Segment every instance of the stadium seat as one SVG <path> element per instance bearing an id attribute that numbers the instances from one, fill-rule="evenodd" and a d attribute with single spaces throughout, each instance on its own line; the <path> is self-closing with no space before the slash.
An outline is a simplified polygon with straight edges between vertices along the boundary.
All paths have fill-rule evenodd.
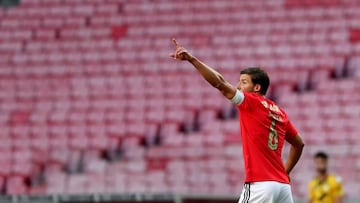
<path id="1" fill-rule="evenodd" d="M 65 193 L 68 194 L 82 194 L 86 192 L 87 176 L 83 174 L 77 174 L 73 175 L 69 175 L 66 182 L 66 189 Z"/>
<path id="2" fill-rule="evenodd" d="M 28 188 L 25 183 L 25 178 L 22 176 L 8 176 L 6 180 L 6 192 L 7 194 L 18 195 L 23 194 L 28 192 Z"/>

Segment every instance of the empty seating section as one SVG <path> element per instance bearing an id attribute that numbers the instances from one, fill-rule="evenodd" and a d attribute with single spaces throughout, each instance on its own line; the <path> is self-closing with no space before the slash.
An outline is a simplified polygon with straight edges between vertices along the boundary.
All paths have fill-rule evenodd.
<path id="1" fill-rule="evenodd" d="M 232 106 L 204 81 L 189 64 L 175 61 L 167 56 L 173 49 L 170 38 L 175 37 L 196 55 L 223 73 L 226 79 L 236 85 L 241 68 L 252 66 L 262 66 L 270 73 L 272 84 L 270 93 L 286 111 L 306 140 L 307 146 L 302 160 L 292 175 L 295 196 L 304 197 L 307 191 L 307 182 L 313 175 L 312 154 L 320 148 L 331 153 L 331 169 L 344 177 L 346 191 L 349 196 L 358 194 L 360 187 L 356 184 L 360 179 L 359 123 L 360 113 L 358 57 L 360 53 L 357 33 L 360 28 L 359 0 L 305 1 L 288 0 L 278 1 L 213 1 L 195 0 L 177 1 L 105 0 L 101 1 L 81 0 L 22 0 L 18 7 L 0 11 L 0 128 L 0 187 L 8 194 L 86 193 L 115 192 L 123 193 L 140 192 L 152 193 L 167 192 L 178 193 L 238 195 L 242 188 L 243 172 L 242 154 L 238 120 L 232 116 Z M 355 77 L 333 80 L 330 75 L 342 76 L 344 71 Z M 354 59 L 349 63 L 343 63 L 348 58 Z"/>

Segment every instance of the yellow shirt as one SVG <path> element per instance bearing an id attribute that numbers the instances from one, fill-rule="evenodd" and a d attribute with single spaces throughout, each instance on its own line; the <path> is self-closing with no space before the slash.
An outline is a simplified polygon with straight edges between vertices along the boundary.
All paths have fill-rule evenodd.
<path id="1" fill-rule="evenodd" d="M 341 178 L 338 177 L 333 175 L 328 175 L 328 177 L 323 181 L 321 181 L 317 178 L 313 178 L 315 179 L 311 180 L 308 186 L 309 192 L 309 198 L 311 201 L 311 203 L 333 203 L 335 202 L 335 198 L 343 196 L 344 192 L 342 187 L 342 183 Z"/>

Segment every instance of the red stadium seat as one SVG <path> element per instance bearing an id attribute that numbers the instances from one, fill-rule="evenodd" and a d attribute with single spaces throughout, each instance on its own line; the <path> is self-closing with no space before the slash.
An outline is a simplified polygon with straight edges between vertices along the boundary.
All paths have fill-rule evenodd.
<path id="1" fill-rule="evenodd" d="M 25 178 L 21 176 L 9 176 L 6 180 L 6 192 L 7 194 L 18 195 L 22 194 L 27 193 L 28 189 L 28 188 L 25 183 Z"/>
<path id="2" fill-rule="evenodd" d="M 0 174 L 2 177 L 6 177 L 10 175 L 12 171 L 12 165 L 10 160 L 3 160 L 3 157 L 0 157 L 2 159 L 1 162 L 2 167 L 0 169 Z M 9 156 L 9 153 L 6 155 L 4 156 Z"/>
<path id="3" fill-rule="evenodd" d="M 82 194 L 86 192 L 87 178 L 87 176 L 83 174 L 79 175 L 69 175 L 67 179 L 66 186 L 65 190 L 66 189 L 65 193 L 68 194 Z"/>

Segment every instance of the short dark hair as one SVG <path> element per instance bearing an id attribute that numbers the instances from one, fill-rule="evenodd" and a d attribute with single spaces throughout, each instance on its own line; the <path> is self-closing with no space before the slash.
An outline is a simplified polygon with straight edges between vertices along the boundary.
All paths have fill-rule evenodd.
<path id="1" fill-rule="evenodd" d="M 250 75 L 251 79 L 254 84 L 258 84 L 261 86 L 260 93 L 263 95 L 265 95 L 267 91 L 270 84 L 270 80 L 268 74 L 262 69 L 258 67 L 250 67 L 241 71 L 240 74 L 245 74 Z"/>
<path id="2" fill-rule="evenodd" d="M 317 152 L 314 156 L 314 158 L 320 158 L 326 160 L 328 159 L 328 155 L 324 152 L 322 151 Z"/>

